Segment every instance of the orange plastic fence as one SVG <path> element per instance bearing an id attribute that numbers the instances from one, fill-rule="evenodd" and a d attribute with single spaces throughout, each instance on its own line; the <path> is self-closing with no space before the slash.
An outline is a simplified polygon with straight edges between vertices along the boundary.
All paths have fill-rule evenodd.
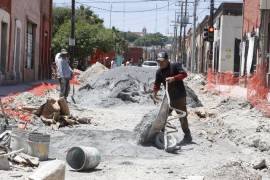
<path id="1" fill-rule="evenodd" d="M 29 92 L 37 96 L 42 96 L 46 94 L 46 91 L 53 89 L 55 89 L 57 85 L 56 84 L 48 83 L 43 83 L 36 85 L 32 87 L 28 90 L 26 91 Z"/>
<path id="2" fill-rule="evenodd" d="M 250 77 L 235 77 L 232 72 L 221 73 L 213 72 L 210 68 L 208 71 L 207 75 L 207 79 L 208 81 L 206 86 L 207 90 L 221 95 L 227 95 L 227 94 L 220 90 L 220 86 L 225 85 L 230 88 L 226 89 L 227 93 L 229 94 L 234 86 L 240 85 L 244 85 L 247 89 L 247 95 L 246 99 L 256 108 L 261 111 L 267 116 L 270 117 L 270 104 L 267 99 L 269 91 L 269 90 L 266 84 L 267 65 L 263 64 L 258 64 L 260 65 L 257 65 L 255 73 Z"/>
<path id="3" fill-rule="evenodd" d="M 3 103 L 5 107 L 5 111 L 8 116 L 17 118 L 25 122 L 27 122 L 31 121 L 32 114 L 26 111 L 24 111 L 21 107 L 21 105 L 18 101 L 15 105 L 14 102 L 15 98 L 19 95 L 21 94 L 19 93 L 13 93 L 15 94 L 10 94 L 3 98 L 2 99 L 2 103 Z M 24 92 L 28 92 L 33 94 L 36 96 L 44 96 L 46 93 L 48 91 L 56 88 L 59 85 L 52 83 L 48 83 L 44 82 L 37 85 L 33 86 Z M 79 74 L 80 76 L 80 71 L 76 70 L 74 70 L 74 74 L 72 79 L 70 81 L 71 84 L 79 85 L 80 84 L 78 78 Z M 14 107 L 9 106 L 13 103 Z"/>

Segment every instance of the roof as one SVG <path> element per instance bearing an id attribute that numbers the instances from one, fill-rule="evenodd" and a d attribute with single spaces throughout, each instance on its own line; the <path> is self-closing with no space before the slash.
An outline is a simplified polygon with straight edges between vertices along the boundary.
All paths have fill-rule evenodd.
<path id="1" fill-rule="evenodd" d="M 221 15 L 225 15 L 240 16 L 242 15 L 243 5 L 243 3 L 223 2 L 225 3 L 221 3 L 221 4 L 214 14 L 214 19 L 220 16 Z"/>

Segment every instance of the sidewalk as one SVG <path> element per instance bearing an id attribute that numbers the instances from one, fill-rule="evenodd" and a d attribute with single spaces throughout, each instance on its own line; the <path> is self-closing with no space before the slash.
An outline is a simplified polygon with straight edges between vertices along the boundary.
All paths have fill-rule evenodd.
<path id="1" fill-rule="evenodd" d="M 35 86 L 36 86 L 43 83 L 56 84 L 57 84 L 57 80 L 48 80 L 44 81 L 39 81 L 24 83 L 13 85 L 0 86 L 0 97 L 4 97 L 11 94 L 20 93 L 28 90 Z"/>

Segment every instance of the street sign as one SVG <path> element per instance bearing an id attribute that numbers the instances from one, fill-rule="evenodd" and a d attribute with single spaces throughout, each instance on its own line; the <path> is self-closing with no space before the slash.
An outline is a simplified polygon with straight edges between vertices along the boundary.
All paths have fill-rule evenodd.
<path id="1" fill-rule="evenodd" d="M 75 46 L 75 39 L 69 38 L 69 46 Z"/>

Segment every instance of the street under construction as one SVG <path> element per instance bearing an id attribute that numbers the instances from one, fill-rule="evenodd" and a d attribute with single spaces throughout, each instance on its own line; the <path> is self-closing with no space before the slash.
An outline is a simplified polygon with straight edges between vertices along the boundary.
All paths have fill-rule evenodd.
<path id="1" fill-rule="evenodd" d="M 83 1 L 77 0 L 68 1 L 57 0 L 51 1 L 53 25 L 52 32 L 50 78 L 18 83 L 6 84 L 7 77 L 0 87 L 0 180 L 26 179 L 35 180 L 75 180 L 96 179 L 101 180 L 114 179 L 118 180 L 151 179 L 162 180 L 166 179 L 207 180 L 270 180 L 270 126 L 269 119 L 270 115 L 268 79 L 269 60 L 268 53 L 270 22 L 270 4 L 263 0 L 256 2 L 258 6 L 256 11 L 251 8 L 255 0 L 247 0 L 243 2 L 229 2 L 218 0 L 116 0 L 106 1 L 87 0 Z M 31 66 L 31 49 L 36 43 L 28 43 L 36 38 L 34 33 L 38 24 L 33 26 L 28 22 L 26 64 L 22 72 L 47 65 L 43 63 Z M 144 16 L 155 20 L 146 24 L 128 25 L 131 15 L 136 18 Z M 20 26 L 17 21 L 16 40 L 18 40 Z M 3 6 L 0 1 L 0 21 Z M 0 58 L 4 57 L 3 52 L 0 45 Z M 0 35 L 3 31 L 3 24 L 0 28 Z M 15 3 L 11 0 L 11 8 Z M 136 32 L 137 28 L 143 32 Z M 151 16 L 145 16 L 148 12 Z"/>

